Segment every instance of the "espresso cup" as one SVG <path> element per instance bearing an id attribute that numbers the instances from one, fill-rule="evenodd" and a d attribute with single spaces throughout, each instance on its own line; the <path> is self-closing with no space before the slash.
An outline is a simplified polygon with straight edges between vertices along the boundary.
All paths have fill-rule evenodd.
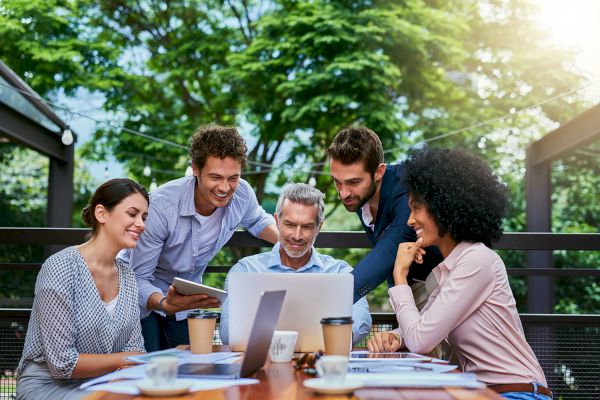
<path id="1" fill-rule="evenodd" d="M 158 356 L 151 359 L 151 361 L 146 365 L 145 370 L 146 375 L 155 387 L 165 387 L 170 385 L 176 380 L 178 368 L 178 361 L 177 357 L 169 356 Z"/>
<path id="2" fill-rule="evenodd" d="M 187 313 L 188 321 L 188 325 L 190 344 L 190 351 L 194 354 L 204 354 L 212 352 L 213 340 L 218 313 L 204 310 L 194 310 Z"/>
<path id="3" fill-rule="evenodd" d="M 336 382 L 344 381 L 345 380 L 348 368 L 349 359 L 347 356 L 331 355 L 327 355 L 321 357 L 317 362 L 315 367 L 320 377 L 327 381 Z"/>
<path id="4" fill-rule="evenodd" d="M 323 334 L 325 350 L 325 355 L 333 355 L 348 356 L 351 349 L 352 341 L 352 327 L 353 321 L 351 317 L 331 317 L 327 318 L 322 318 L 320 322 L 323 330 Z"/>
<path id="5" fill-rule="evenodd" d="M 293 355 L 296 342 L 298 335 L 298 331 L 275 331 L 272 340 L 269 351 L 270 362 L 279 363 L 291 362 Z"/>

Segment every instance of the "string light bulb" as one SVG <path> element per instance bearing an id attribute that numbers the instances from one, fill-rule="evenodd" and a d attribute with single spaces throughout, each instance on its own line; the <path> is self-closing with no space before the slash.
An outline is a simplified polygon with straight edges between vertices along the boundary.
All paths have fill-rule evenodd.
<path id="1" fill-rule="evenodd" d="M 188 165 L 185 171 L 185 176 L 188 177 L 193 175 L 193 170 L 191 166 L 189 165 Z"/>
<path id="2" fill-rule="evenodd" d="M 69 126 L 67 126 L 64 130 L 61 137 L 61 142 L 66 146 L 68 146 L 72 144 L 74 140 L 72 132 Z"/>
<path id="3" fill-rule="evenodd" d="M 150 192 L 156 189 L 157 189 L 158 186 L 155 179 L 153 179 L 149 187 L 149 190 Z"/>
<path id="4" fill-rule="evenodd" d="M 109 176 L 109 170 L 108 166 L 109 165 L 105 166 L 104 175 L 105 178 L 108 178 Z"/>
<path id="5" fill-rule="evenodd" d="M 313 176 L 311 176 L 308 181 L 308 185 L 313 186 L 311 187 L 315 187 L 317 182 L 315 177 Z"/>
<path id="6" fill-rule="evenodd" d="M 143 170 L 143 175 L 147 177 L 151 175 L 152 172 L 150 166 L 147 164 L 146 164 Z"/>

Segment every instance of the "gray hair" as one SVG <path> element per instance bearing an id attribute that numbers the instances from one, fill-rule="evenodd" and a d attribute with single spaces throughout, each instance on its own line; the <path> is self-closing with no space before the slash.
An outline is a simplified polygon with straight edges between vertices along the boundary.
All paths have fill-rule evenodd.
<path id="1" fill-rule="evenodd" d="M 313 205 L 317 205 L 317 224 L 320 224 L 324 218 L 324 210 L 325 206 L 324 201 L 324 195 L 321 191 L 310 185 L 302 183 L 290 183 L 285 186 L 277 201 L 276 212 L 277 217 L 280 218 L 283 204 L 286 199 L 292 202 L 298 203 L 309 206 Z"/>

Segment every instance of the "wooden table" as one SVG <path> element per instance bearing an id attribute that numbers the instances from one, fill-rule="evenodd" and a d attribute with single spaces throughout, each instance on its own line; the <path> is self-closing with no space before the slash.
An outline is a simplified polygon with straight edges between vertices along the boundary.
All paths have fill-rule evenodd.
<path id="1" fill-rule="evenodd" d="M 390 399 L 415 400 L 487 400 L 502 400 L 499 395 L 488 389 L 473 390 L 461 389 L 410 389 L 388 388 L 368 388 L 356 390 L 353 395 L 320 395 L 302 385 L 303 380 L 311 377 L 301 371 L 296 371 L 290 363 L 281 364 L 267 362 L 265 368 L 259 371 L 252 377 L 261 381 L 257 384 L 237 386 L 224 389 L 192 392 L 184 396 L 168 397 L 168 399 L 193 400 L 271 400 L 279 399 L 308 400 L 358 399 L 363 400 L 386 400 Z M 95 392 L 84 398 L 88 400 L 117 400 L 152 399 L 149 397 L 138 396 L 101 392 Z"/>

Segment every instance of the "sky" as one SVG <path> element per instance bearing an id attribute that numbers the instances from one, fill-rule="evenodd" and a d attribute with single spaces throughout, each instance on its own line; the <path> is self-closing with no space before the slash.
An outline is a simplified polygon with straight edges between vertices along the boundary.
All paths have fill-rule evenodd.
<path id="1" fill-rule="evenodd" d="M 529 0 L 539 8 L 538 23 L 548 32 L 548 41 L 576 50 L 577 54 L 575 61 L 575 65 L 591 82 L 584 92 L 587 99 L 594 104 L 600 103 L 600 24 L 597 19 L 600 15 L 600 0 Z M 108 116 L 101 110 L 102 98 L 91 96 L 83 91 L 72 99 L 60 98 L 61 103 L 69 105 L 69 109 L 78 110 L 99 120 L 107 120 Z M 100 182 L 110 178 L 121 177 L 127 175 L 122 167 L 114 159 L 110 159 L 105 162 L 97 163 L 86 161 L 92 175 Z M 70 117 L 66 116 L 67 120 L 71 119 L 71 124 L 75 132 L 79 134 L 77 147 L 90 139 L 95 126 L 94 122 L 86 118 Z"/>
<path id="2" fill-rule="evenodd" d="M 541 26 L 545 27 L 549 35 L 548 39 L 556 43 L 575 49 L 579 53 L 575 61 L 577 65 L 592 82 L 597 82 L 586 90 L 586 97 L 595 103 L 600 102 L 600 64 L 600 0 L 536 0 L 531 3 L 538 5 L 540 12 L 538 20 Z"/>

